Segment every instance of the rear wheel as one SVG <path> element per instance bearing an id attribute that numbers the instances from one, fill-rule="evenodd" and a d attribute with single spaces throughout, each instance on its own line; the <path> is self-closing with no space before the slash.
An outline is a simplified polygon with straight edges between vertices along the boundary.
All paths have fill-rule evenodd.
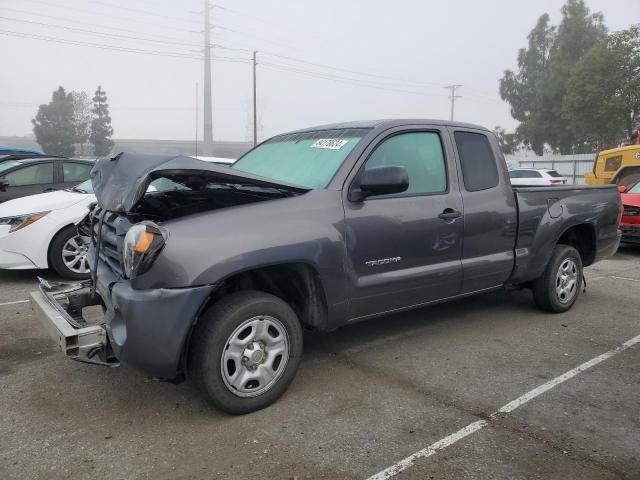
<path id="1" fill-rule="evenodd" d="M 87 257 L 88 243 L 88 238 L 79 235 L 76 226 L 69 226 L 58 232 L 51 242 L 49 250 L 49 257 L 50 267 L 54 269 L 61 277 L 68 279 L 86 279 L 90 277 L 89 265 Z"/>
<path id="2" fill-rule="evenodd" d="M 189 373 L 214 406 L 232 414 L 248 413 L 265 407 L 277 400 L 286 390 L 296 374 L 302 353 L 302 328 L 294 311 L 282 299 L 266 293 L 254 291 L 244 291 L 229 295 L 212 306 L 203 314 L 192 337 L 189 364 Z"/>
<path id="3" fill-rule="evenodd" d="M 583 266 L 579 252 L 571 246 L 560 244 L 555 247 L 551 258 L 543 274 L 533 282 L 532 286 L 535 303 L 541 309 L 555 313 L 561 313 L 570 309 L 576 301 L 579 295 L 583 279 Z"/>

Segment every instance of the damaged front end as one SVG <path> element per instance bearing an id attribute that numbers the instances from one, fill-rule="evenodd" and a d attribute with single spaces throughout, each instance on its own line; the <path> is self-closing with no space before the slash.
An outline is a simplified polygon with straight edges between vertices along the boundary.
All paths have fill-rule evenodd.
<path id="1" fill-rule="evenodd" d="M 56 342 L 58 348 L 68 357 L 74 360 L 87 363 L 111 367 L 116 367 L 120 365 L 110 347 L 102 312 L 103 307 L 100 297 L 92 294 L 90 281 L 74 283 L 64 283 L 50 282 L 40 278 L 39 290 L 31 293 L 31 305 L 45 328 Z"/>
<path id="2" fill-rule="evenodd" d="M 55 283 L 40 279 L 39 290 L 31 293 L 31 303 L 39 318 L 66 356 L 78 361 L 107 366 L 126 364 L 157 378 L 179 379 L 184 370 L 184 346 L 196 318 L 212 292 L 217 287 L 216 283 L 168 285 L 163 284 L 163 276 L 149 288 L 138 278 L 150 274 L 170 244 L 174 220 L 180 217 L 231 207 L 241 208 L 247 205 L 302 194 L 308 190 L 300 187 L 279 183 L 187 157 L 121 154 L 109 159 L 100 159 L 93 168 L 91 175 L 97 202 L 86 217 L 77 225 L 81 234 L 91 239 L 88 256 L 92 280 L 78 283 Z M 172 271 L 163 274 L 171 277 Z"/>

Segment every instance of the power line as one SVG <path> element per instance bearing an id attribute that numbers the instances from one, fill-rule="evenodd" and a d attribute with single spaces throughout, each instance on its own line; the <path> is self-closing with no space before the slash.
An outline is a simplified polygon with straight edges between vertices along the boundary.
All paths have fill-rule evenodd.
<path id="1" fill-rule="evenodd" d="M 153 16 L 174 21 L 178 20 L 187 23 L 194 24 L 198 24 L 200 23 L 192 19 L 182 19 L 167 15 L 152 12 L 148 10 L 137 9 L 128 7 L 99 0 L 86 0 L 88 2 L 121 10 L 144 14 L 146 16 Z"/>
<path id="2" fill-rule="evenodd" d="M 72 40 L 42 35 L 33 34 L 29 34 L 4 30 L 0 30 L 0 35 L 12 36 L 59 43 L 77 46 L 82 46 L 101 49 L 125 52 L 177 58 L 194 59 L 200 60 L 203 59 L 203 55 L 184 54 L 172 52 L 158 51 L 116 46 L 112 45 L 94 43 L 76 40 Z M 237 57 L 228 57 L 212 56 L 211 58 L 222 62 L 243 63 L 250 63 L 249 59 Z"/>
<path id="3" fill-rule="evenodd" d="M 187 42 L 177 37 L 171 37 L 143 32 L 107 25 L 93 23 L 61 17 L 43 14 L 29 11 L 3 7 L 3 11 L 10 11 L 15 13 L 19 13 L 71 23 L 80 24 L 86 26 L 91 26 L 111 31 L 113 30 L 141 35 L 163 39 L 163 42 L 194 47 L 200 47 L 200 43 Z"/>
<path id="4" fill-rule="evenodd" d="M 439 88 L 445 86 L 445 84 L 441 84 L 429 82 L 422 82 L 403 79 L 396 77 L 385 76 L 354 70 L 338 67 L 330 66 L 330 65 L 312 62 L 294 57 L 282 55 L 265 51 L 264 53 L 271 56 L 309 65 L 353 74 L 378 78 L 390 80 L 418 87 L 424 87 L 426 86 Z"/>
<path id="5" fill-rule="evenodd" d="M 145 21 L 131 18 L 103 13 L 97 13 L 91 10 L 81 9 L 68 5 L 63 5 L 50 3 L 43 0 L 23 0 L 25 1 L 32 2 L 52 7 L 58 9 L 62 7 L 75 12 L 86 15 L 106 17 L 127 22 L 152 26 L 156 28 L 173 30 L 191 34 L 196 33 L 185 28 L 179 28 Z"/>
<path id="6" fill-rule="evenodd" d="M 48 24 L 46 23 L 0 16 L 0 20 L 4 20 L 35 25 L 47 28 L 53 28 L 90 35 L 111 38 L 119 38 L 131 40 L 136 40 L 144 42 L 157 43 L 171 46 L 172 45 L 181 45 L 191 47 L 199 46 L 198 44 L 150 39 L 141 37 L 111 33 L 99 32 L 75 27 L 60 25 Z"/>
<path id="7" fill-rule="evenodd" d="M 346 84 L 361 86 L 381 90 L 424 96 L 446 97 L 443 95 L 431 94 L 427 93 L 388 87 L 377 84 L 356 79 L 306 70 L 299 69 L 288 65 L 276 64 L 268 62 L 260 62 L 261 65 L 271 69 L 285 71 L 304 76 L 318 78 Z"/>

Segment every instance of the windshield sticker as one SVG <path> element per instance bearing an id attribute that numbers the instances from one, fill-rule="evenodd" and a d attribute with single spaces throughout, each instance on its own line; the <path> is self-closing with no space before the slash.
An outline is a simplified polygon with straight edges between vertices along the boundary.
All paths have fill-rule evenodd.
<path id="1" fill-rule="evenodd" d="M 318 139 L 315 143 L 311 145 L 311 148 L 315 148 L 328 149 L 337 150 L 341 148 L 349 141 L 345 139 Z"/>

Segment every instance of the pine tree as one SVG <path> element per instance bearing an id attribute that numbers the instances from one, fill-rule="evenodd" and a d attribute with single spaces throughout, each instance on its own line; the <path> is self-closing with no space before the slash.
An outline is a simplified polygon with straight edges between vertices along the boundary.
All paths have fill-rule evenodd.
<path id="1" fill-rule="evenodd" d="M 111 139 L 113 133 L 113 129 L 111 125 L 111 118 L 109 115 L 109 109 L 106 92 L 99 85 L 93 98 L 93 110 L 94 118 L 91 124 L 91 134 L 89 140 L 93 145 L 94 155 L 100 156 L 104 156 L 108 155 L 113 147 L 114 143 Z"/>
<path id="2" fill-rule="evenodd" d="M 32 120 L 34 133 L 37 141 L 41 146 L 44 152 L 51 155 L 72 156 L 75 150 L 74 145 L 76 137 L 76 133 L 73 121 L 73 112 L 74 112 L 72 95 L 65 92 L 64 88 L 61 85 L 57 90 L 53 92 L 51 103 L 40 105 L 36 117 Z"/>

